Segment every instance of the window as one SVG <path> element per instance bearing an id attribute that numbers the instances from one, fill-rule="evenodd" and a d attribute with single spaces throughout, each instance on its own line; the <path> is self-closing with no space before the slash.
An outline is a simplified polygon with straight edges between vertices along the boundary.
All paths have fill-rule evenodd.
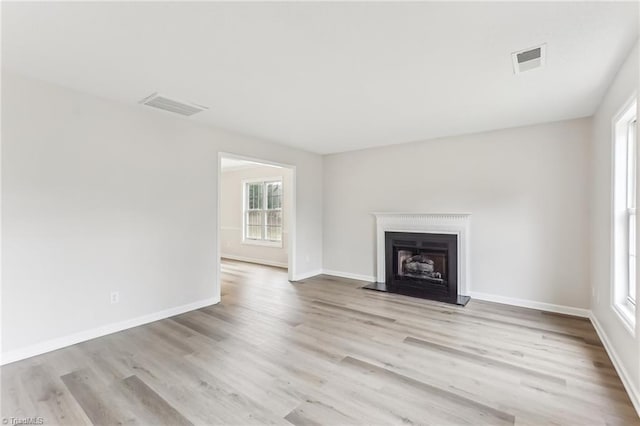
<path id="1" fill-rule="evenodd" d="M 637 177 L 637 105 L 636 101 L 630 101 L 616 117 L 614 121 L 614 129 L 613 212 L 613 278 L 612 299 L 614 309 L 619 315 L 629 330 L 633 332 L 635 321 L 636 293 L 637 286 L 636 279 L 636 272 L 637 264 L 636 259 L 637 245 L 636 228 L 637 218 L 636 211 Z"/>
<path id="2" fill-rule="evenodd" d="M 636 137 L 637 131 L 637 116 L 627 124 L 627 161 L 628 165 L 627 170 L 627 205 L 628 227 L 628 266 L 629 276 L 627 292 L 627 298 L 628 302 L 635 306 L 636 302 L 636 195 L 637 173 L 637 141 Z"/>
<path id="3" fill-rule="evenodd" d="M 243 242 L 251 244 L 266 245 L 282 247 L 283 223 L 283 216 L 282 209 L 283 199 L 282 179 L 275 180 L 252 180 L 243 182 L 244 192 L 244 229 Z"/>

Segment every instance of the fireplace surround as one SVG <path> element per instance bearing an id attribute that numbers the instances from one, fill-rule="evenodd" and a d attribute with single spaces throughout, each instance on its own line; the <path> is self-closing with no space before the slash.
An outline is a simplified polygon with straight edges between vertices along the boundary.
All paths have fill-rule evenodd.
<path id="1" fill-rule="evenodd" d="M 457 235 L 450 234 L 392 232 L 385 232 L 385 249 L 386 275 L 385 284 L 388 291 L 452 303 L 458 303 Z"/>
<path id="2" fill-rule="evenodd" d="M 400 293 L 418 297 L 427 298 L 465 306 L 470 297 L 464 295 L 468 292 L 470 282 L 469 267 L 469 252 L 468 243 L 470 232 L 470 214 L 458 213 L 444 214 L 422 213 L 374 213 L 376 220 L 377 246 L 377 282 L 363 287 L 368 289 Z"/>

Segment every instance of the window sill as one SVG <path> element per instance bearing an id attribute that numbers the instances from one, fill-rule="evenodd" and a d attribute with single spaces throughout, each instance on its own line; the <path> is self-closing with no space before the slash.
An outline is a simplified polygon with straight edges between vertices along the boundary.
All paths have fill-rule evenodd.
<path id="1" fill-rule="evenodd" d="M 247 245 L 263 246 L 265 247 L 282 248 L 283 246 L 282 241 L 277 241 L 257 240 L 246 239 L 242 241 L 242 244 Z"/>
<path id="2" fill-rule="evenodd" d="M 625 301 L 625 302 L 613 304 L 612 307 L 614 311 L 617 315 L 623 324 L 625 328 L 631 335 L 635 337 L 635 306 L 630 303 Z"/>

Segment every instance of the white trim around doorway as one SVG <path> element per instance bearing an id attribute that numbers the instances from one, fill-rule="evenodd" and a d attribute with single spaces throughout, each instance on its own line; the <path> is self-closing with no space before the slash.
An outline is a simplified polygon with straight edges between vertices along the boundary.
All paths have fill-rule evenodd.
<path id="1" fill-rule="evenodd" d="M 221 205 L 220 201 L 222 168 L 222 158 L 226 158 L 249 161 L 279 167 L 286 168 L 292 171 L 291 187 L 288 189 L 292 191 L 291 198 L 291 211 L 288 217 L 288 233 L 287 237 L 288 257 L 288 277 L 289 281 L 296 281 L 302 279 L 296 276 L 296 214 L 297 210 L 296 203 L 296 178 L 297 180 L 296 166 L 238 154 L 226 152 L 218 152 L 217 175 L 217 181 L 216 208 L 217 212 L 216 225 L 216 260 L 215 281 L 216 289 L 215 293 L 220 297 L 221 290 L 220 273 L 222 252 L 221 247 L 220 231 L 221 227 Z"/>

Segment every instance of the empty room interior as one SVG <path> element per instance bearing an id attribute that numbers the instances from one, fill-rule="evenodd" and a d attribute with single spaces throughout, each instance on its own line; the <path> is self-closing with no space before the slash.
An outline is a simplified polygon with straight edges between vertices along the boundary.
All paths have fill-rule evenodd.
<path id="1" fill-rule="evenodd" d="M 640 425 L 640 311 L 637 307 L 639 232 L 635 205 L 640 193 L 637 113 L 640 78 L 640 3 L 636 1 L 456 2 L 1 2 L 1 161 L 0 418 L 3 424 L 117 425 Z"/>

